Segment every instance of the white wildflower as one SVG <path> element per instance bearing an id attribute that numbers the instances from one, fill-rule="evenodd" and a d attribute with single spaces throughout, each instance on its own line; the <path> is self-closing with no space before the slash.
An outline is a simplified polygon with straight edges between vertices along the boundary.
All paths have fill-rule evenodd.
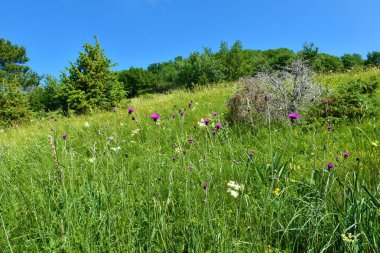
<path id="1" fill-rule="evenodd" d="M 121 150 L 121 148 L 119 145 L 118 147 L 114 147 L 110 148 L 112 150 L 116 152 Z"/>
<path id="2" fill-rule="evenodd" d="M 90 126 L 89 122 L 84 122 L 84 127 L 89 128 L 87 127 L 91 127 Z"/>
<path id="3" fill-rule="evenodd" d="M 111 135 L 109 138 L 110 141 L 114 140 L 115 137 Z"/>
<path id="4" fill-rule="evenodd" d="M 132 132 L 131 136 L 135 136 L 134 135 L 139 133 L 140 129 L 135 129 L 133 130 L 132 131 Z"/>
<path id="5" fill-rule="evenodd" d="M 356 240 L 356 236 L 354 235 L 351 234 L 353 233 L 348 233 L 347 235 L 343 234 L 341 234 L 342 240 L 347 243 L 351 243 L 355 241 Z"/>
<path id="6" fill-rule="evenodd" d="M 229 181 L 227 184 L 227 186 L 231 188 L 236 191 L 239 191 L 243 189 L 243 186 L 238 184 L 237 182 L 233 181 Z"/>
<path id="7" fill-rule="evenodd" d="M 239 192 L 229 188 L 229 189 L 226 191 L 230 193 L 232 197 L 237 198 L 239 196 Z"/>
<path id="8" fill-rule="evenodd" d="M 182 149 L 179 147 L 178 147 L 174 150 L 178 153 L 182 153 Z"/>
<path id="9" fill-rule="evenodd" d="M 199 127 L 206 127 L 206 125 L 203 121 L 203 119 L 201 119 L 201 121 L 197 123 Z"/>

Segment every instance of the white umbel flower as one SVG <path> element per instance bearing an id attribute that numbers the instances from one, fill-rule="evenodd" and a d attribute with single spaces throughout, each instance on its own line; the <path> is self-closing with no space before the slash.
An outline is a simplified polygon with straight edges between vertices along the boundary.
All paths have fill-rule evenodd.
<path id="1" fill-rule="evenodd" d="M 239 192 L 229 188 L 229 189 L 226 191 L 230 193 L 232 197 L 237 198 L 239 196 Z"/>

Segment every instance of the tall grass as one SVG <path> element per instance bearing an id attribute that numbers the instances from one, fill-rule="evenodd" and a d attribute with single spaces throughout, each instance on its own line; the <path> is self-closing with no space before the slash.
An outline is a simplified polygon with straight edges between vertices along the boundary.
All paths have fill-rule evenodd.
<path id="1" fill-rule="evenodd" d="M 0 134 L 0 219 L 2 230 L 0 234 L 0 252 L 15 252 L 379 252 L 380 229 L 379 180 L 380 149 L 377 145 L 379 140 L 379 124 L 375 119 L 348 125 L 337 125 L 329 132 L 326 125 L 303 126 L 302 117 L 298 124 L 279 125 L 255 122 L 253 126 L 231 125 L 224 121 L 225 108 L 224 102 L 235 90 L 235 84 L 225 84 L 191 92 L 179 91 L 166 95 L 149 96 L 128 101 L 116 112 L 69 118 L 61 118 L 38 121 L 28 127 L 6 130 Z M 230 180 L 241 186 L 235 198 L 228 191 Z M 156 123 L 149 118 L 151 113 L 161 113 L 160 122 Z M 208 127 L 199 124 L 203 117 L 212 119 Z M 220 123 L 223 127 L 214 136 L 215 123 Z M 130 116 L 126 109 L 129 105 L 136 109 Z M 182 118 L 178 112 L 179 108 L 186 112 Z M 334 163 L 332 170 L 327 168 L 326 163 Z M 345 150 L 350 154 L 347 158 L 342 157 Z M 187 140 L 191 137 L 195 140 L 191 143 Z M 65 132 L 67 139 L 61 137 Z M 48 134 L 53 142 L 49 143 Z"/>

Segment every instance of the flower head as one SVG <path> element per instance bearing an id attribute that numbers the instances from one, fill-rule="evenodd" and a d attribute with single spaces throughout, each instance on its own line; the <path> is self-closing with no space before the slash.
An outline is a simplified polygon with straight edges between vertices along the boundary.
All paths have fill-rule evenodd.
<path id="1" fill-rule="evenodd" d="M 217 116 L 217 112 L 214 112 L 213 115 L 215 118 Z"/>
<path id="2" fill-rule="evenodd" d="M 217 131 L 216 130 L 212 130 L 212 134 L 215 135 L 217 134 Z"/>
<path id="3" fill-rule="evenodd" d="M 215 125 L 217 129 L 221 129 L 222 127 L 223 126 L 219 123 L 216 123 Z"/>
<path id="4" fill-rule="evenodd" d="M 253 158 L 254 154 L 254 151 L 252 149 L 249 153 L 249 157 L 252 158 Z"/>
<path id="5" fill-rule="evenodd" d="M 151 114 L 151 116 L 150 116 L 152 120 L 156 122 L 160 117 L 160 114 L 154 113 L 156 114 Z"/>
<path id="6" fill-rule="evenodd" d="M 294 120 L 299 120 L 299 115 L 296 113 L 293 112 L 289 114 L 288 117 L 289 119 Z"/>
<path id="7" fill-rule="evenodd" d="M 205 191 L 207 189 L 208 185 L 204 183 L 203 185 L 202 183 L 202 187 Z"/>
<path id="8" fill-rule="evenodd" d="M 239 196 L 239 192 L 229 188 L 228 187 L 227 192 L 229 192 L 230 193 L 232 197 L 237 198 Z"/>
<path id="9" fill-rule="evenodd" d="M 188 142 L 191 143 L 195 142 L 194 141 L 194 140 L 191 136 L 189 139 L 188 137 Z"/>
<path id="10" fill-rule="evenodd" d="M 327 127 L 328 131 L 332 131 L 333 129 L 334 128 L 330 125 Z"/>
<path id="11" fill-rule="evenodd" d="M 328 163 L 327 166 L 328 170 L 330 170 L 335 166 L 331 163 Z"/>
<path id="12" fill-rule="evenodd" d="M 128 113 L 130 114 L 134 112 L 135 110 L 132 108 L 128 108 Z"/>
<path id="13" fill-rule="evenodd" d="M 330 102 L 330 101 L 326 99 L 327 100 L 322 101 L 325 103 L 323 104 L 329 104 Z"/>
<path id="14" fill-rule="evenodd" d="M 350 154 L 348 152 L 344 151 L 343 153 L 343 157 L 346 158 L 348 158 Z"/>
<path id="15" fill-rule="evenodd" d="M 206 118 L 202 120 L 204 124 L 208 125 L 210 123 L 210 119 Z"/>
<path id="16" fill-rule="evenodd" d="M 65 132 L 64 134 L 62 134 L 63 141 L 64 140 L 66 140 L 68 136 Z"/>

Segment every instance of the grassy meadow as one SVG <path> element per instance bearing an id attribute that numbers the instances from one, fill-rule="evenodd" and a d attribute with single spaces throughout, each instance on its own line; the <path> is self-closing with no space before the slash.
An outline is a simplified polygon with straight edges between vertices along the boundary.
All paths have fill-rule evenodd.
<path id="1" fill-rule="evenodd" d="M 299 123 L 279 124 L 268 121 L 245 125 L 228 124 L 226 101 L 238 88 L 234 82 L 207 87 L 201 87 L 192 92 L 180 90 L 167 94 L 147 95 L 126 101 L 114 112 L 97 112 L 90 115 L 66 118 L 54 115 L 44 119 L 36 119 L 29 125 L 0 131 L 0 252 L 380 252 L 380 123 L 378 118 L 368 118 L 364 120 L 339 122 L 329 131 L 327 121 L 317 121 L 312 124 L 305 124 L 301 113 Z M 380 78 L 380 70 L 319 76 L 319 81 L 333 89 L 353 78 Z M 156 123 L 149 116 L 155 112 L 161 115 Z M 211 120 L 206 126 L 201 120 L 206 118 Z M 128 112 L 128 107 L 135 108 L 133 113 Z"/>

